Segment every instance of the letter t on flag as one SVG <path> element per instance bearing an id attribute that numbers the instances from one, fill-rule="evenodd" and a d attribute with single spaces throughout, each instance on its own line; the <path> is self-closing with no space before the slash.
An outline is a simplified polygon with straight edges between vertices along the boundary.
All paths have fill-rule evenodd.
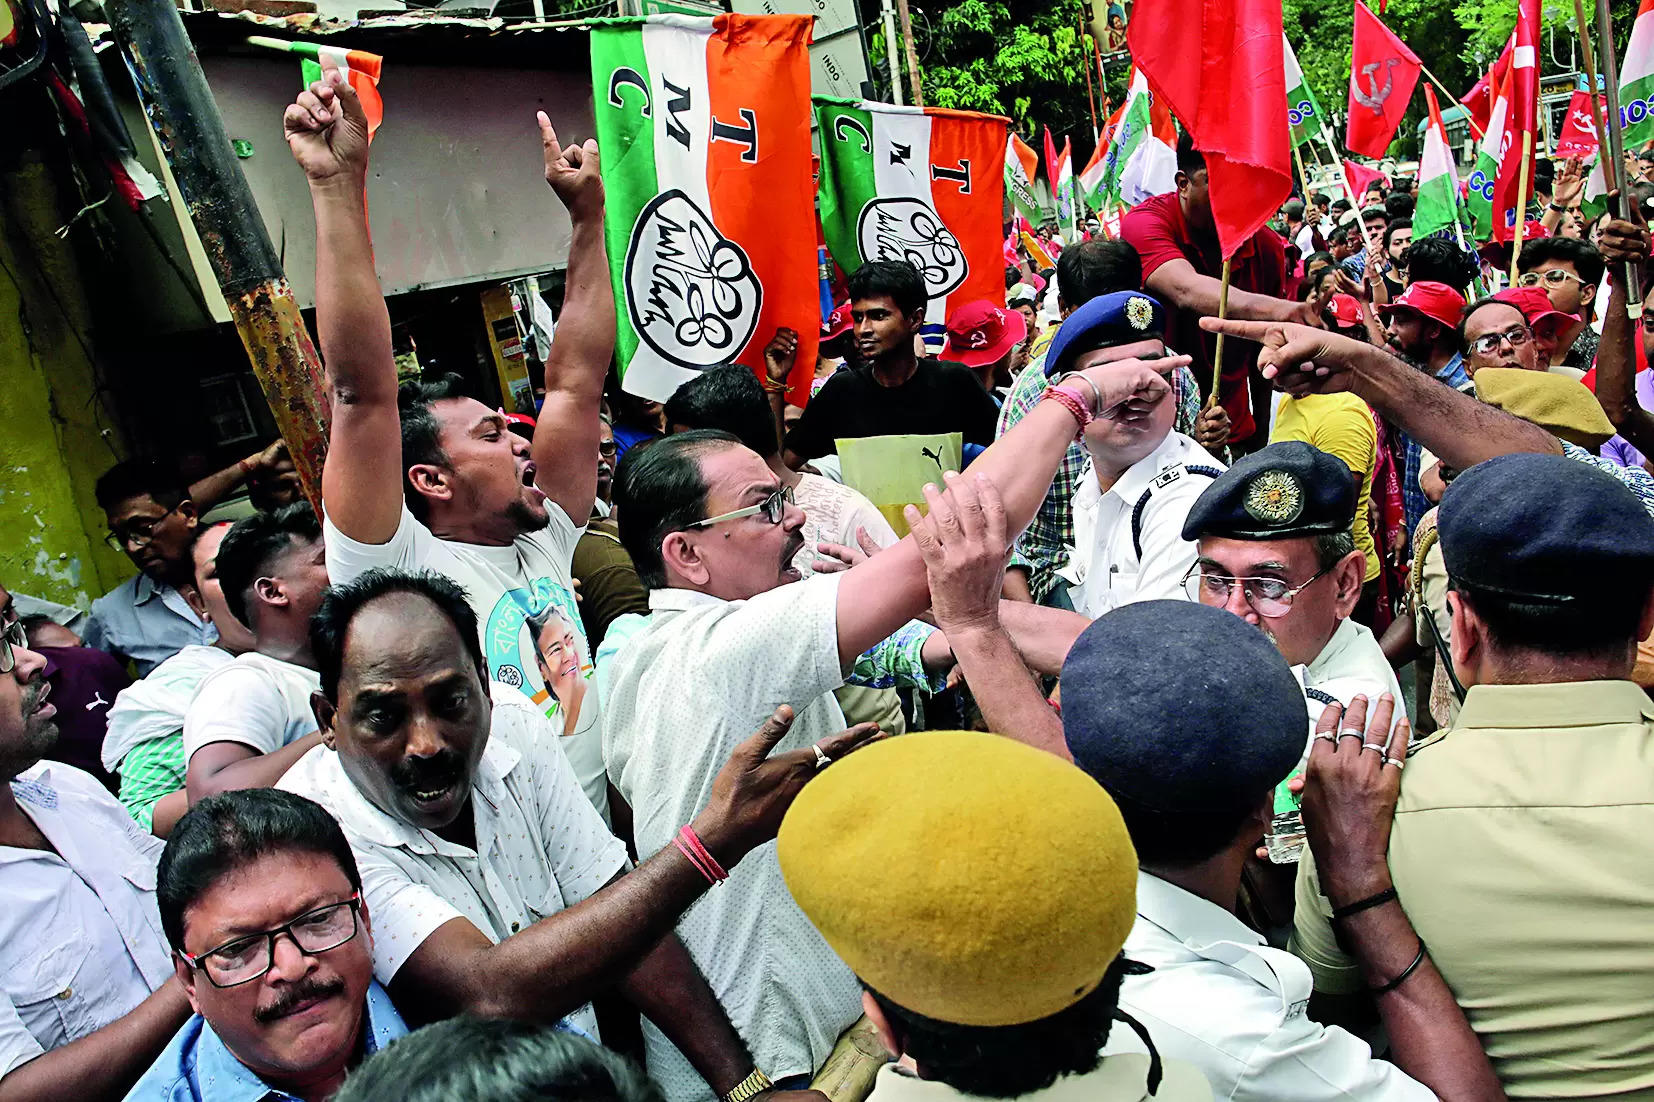
<path id="1" fill-rule="evenodd" d="M 1420 60 L 1371 11 L 1362 0 L 1355 0 L 1350 88 L 1348 108 L 1349 120 L 1345 146 L 1352 151 L 1379 160 L 1384 156 L 1408 106 L 1422 68 Z"/>

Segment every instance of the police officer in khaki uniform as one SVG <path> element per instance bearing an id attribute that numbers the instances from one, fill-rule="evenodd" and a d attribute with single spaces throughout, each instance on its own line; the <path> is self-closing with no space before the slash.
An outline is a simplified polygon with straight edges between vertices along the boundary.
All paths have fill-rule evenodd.
<path id="1" fill-rule="evenodd" d="M 924 732 L 876 744 L 852 754 L 807 785 L 782 824 L 776 852 L 788 887 L 798 905 L 864 984 L 863 1006 L 889 1048 L 907 1057 L 915 1071 L 889 1064 L 878 1071 L 870 1102 L 961 1102 L 966 1096 L 1063 1102 L 1211 1100 L 1208 1083 L 1195 1068 L 1151 1054 L 1098 1055 L 1112 1032 L 1124 1031 L 1115 1002 L 1129 966 L 1120 949 L 1133 922 L 1137 862 L 1118 809 L 1097 783 L 1059 756 L 996 735 L 973 732 Z"/>
<path id="2" fill-rule="evenodd" d="M 1389 871 L 1406 913 L 1481 1039 L 1510 1098 L 1654 1098 L 1654 705 L 1629 678 L 1638 641 L 1654 630 L 1654 523 L 1632 492 L 1610 476 L 1561 456 L 1517 453 L 1469 468 L 1446 490 L 1439 512 L 1440 542 L 1450 585 L 1451 661 L 1468 692 L 1455 725 L 1412 747 L 1388 846 Z M 1311 966 L 1319 992 L 1346 993 L 1357 985 L 1339 945 L 1313 860 L 1300 864 L 1294 949 Z"/>

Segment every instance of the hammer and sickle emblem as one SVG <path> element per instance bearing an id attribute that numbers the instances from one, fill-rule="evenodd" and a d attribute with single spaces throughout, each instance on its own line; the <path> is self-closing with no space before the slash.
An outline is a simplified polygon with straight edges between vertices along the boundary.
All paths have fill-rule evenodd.
<path id="1" fill-rule="evenodd" d="M 1368 63 L 1360 68 L 1360 75 L 1367 80 L 1367 87 L 1364 93 L 1358 80 L 1352 83 L 1352 92 L 1357 102 L 1363 106 L 1370 108 L 1376 114 L 1382 114 L 1384 105 L 1391 94 L 1393 87 L 1393 68 L 1401 60 L 1392 56 L 1379 62 Z M 1381 65 L 1384 71 L 1382 88 L 1379 87 L 1375 72 Z"/>

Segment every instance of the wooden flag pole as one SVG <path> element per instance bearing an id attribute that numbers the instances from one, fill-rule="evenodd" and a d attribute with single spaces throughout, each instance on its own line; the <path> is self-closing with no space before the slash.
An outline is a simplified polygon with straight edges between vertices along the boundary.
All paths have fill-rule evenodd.
<path id="1" fill-rule="evenodd" d="M 1218 332 L 1214 352 L 1212 388 L 1207 403 L 1207 409 L 1217 405 L 1219 400 L 1223 356 L 1225 341 L 1225 334 Z M 1225 257 L 1222 266 L 1218 317 L 1221 321 L 1227 318 L 1228 301 L 1231 278 L 1231 257 Z"/>
<path id="2" fill-rule="evenodd" d="M 1605 123 L 1595 90 L 1598 82 L 1594 53 L 1591 40 L 1589 22 L 1585 13 L 1583 0 L 1574 0 L 1576 23 L 1588 85 L 1591 90 L 1588 94 L 1588 102 L 1593 126 L 1599 142 L 1599 159 L 1603 167 L 1605 191 L 1617 190 L 1617 167 L 1607 155 Z"/>
<path id="3" fill-rule="evenodd" d="M 1426 77 L 1451 103 L 1459 104 L 1458 98 L 1453 95 L 1431 71 L 1420 62 L 1420 68 Z M 1485 138 L 1485 134 L 1466 109 L 1465 120 L 1478 140 Z"/>
<path id="4" fill-rule="evenodd" d="M 1523 137 L 1522 157 L 1519 168 L 1517 203 L 1509 278 L 1512 286 L 1516 284 L 1518 276 L 1518 262 L 1523 240 L 1523 232 L 1525 227 L 1527 203 L 1525 195 L 1528 186 L 1532 157 L 1532 131 L 1524 128 Z"/>
<path id="5" fill-rule="evenodd" d="M 1304 196 L 1304 200 L 1307 206 L 1312 206 L 1313 202 L 1309 181 L 1301 153 L 1301 148 L 1298 143 L 1294 142 L 1293 147 L 1294 154 L 1298 169 Z"/>
<path id="6" fill-rule="evenodd" d="M 1327 144 L 1346 195 L 1350 201 L 1352 210 L 1356 215 L 1356 225 L 1360 228 L 1365 250 L 1369 256 L 1374 254 L 1376 246 L 1374 240 L 1366 228 L 1365 221 L 1361 216 L 1361 207 L 1341 158 L 1326 125 L 1325 120 L 1320 119 L 1320 130 L 1323 139 Z"/>
<path id="7" fill-rule="evenodd" d="M 913 105 L 923 108 L 925 103 L 916 49 L 914 44 L 908 0 L 896 0 L 897 9 L 902 37 L 905 41 L 905 52 L 911 87 Z"/>
<path id="8" fill-rule="evenodd" d="M 1607 100 L 1606 128 L 1599 134 L 1599 160 L 1604 164 L 1604 179 L 1609 196 L 1614 195 L 1609 166 L 1616 172 L 1623 161 L 1624 155 L 1618 67 L 1613 38 L 1611 15 L 1607 5 L 1598 1 L 1597 24 L 1601 67 Z M 1627 294 L 1627 315 L 1634 322 L 1642 317 L 1644 292 L 1640 266 L 1627 261 L 1623 273 Z M 1617 203 L 1611 200 L 1610 208 L 1617 217 L 1622 216 Z"/>

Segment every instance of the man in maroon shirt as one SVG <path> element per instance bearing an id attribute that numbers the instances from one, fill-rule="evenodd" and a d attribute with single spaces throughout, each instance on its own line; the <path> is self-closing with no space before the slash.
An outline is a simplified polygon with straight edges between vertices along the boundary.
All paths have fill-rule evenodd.
<path id="1" fill-rule="evenodd" d="M 1141 257 L 1146 289 L 1166 305 L 1168 313 L 1166 340 L 1168 347 L 1194 358 L 1190 366 L 1206 394 L 1210 392 L 1216 337 L 1199 329 L 1199 317 L 1218 315 L 1222 258 L 1209 201 L 1208 176 L 1204 161 L 1186 133 L 1180 135 L 1177 150 L 1177 191 L 1150 198 L 1129 211 L 1122 220 L 1121 237 L 1136 248 Z M 1289 321 L 1323 327 L 1319 304 L 1285 299 L 1287 273 L 1283 240 L 1271 230 L 1262 227 L 1232 257 L 1228 316 L 1239 319 Z M 1259 347 L 1248 342 L 1227 342 L 1220 399 L 1232 422 L 1231 443 L 1238 444 L 1256 435 L 1258 444 L 1267 439 L 1267 424 L 1260 434 L 1251 409 L 1247 384 Z"/>

